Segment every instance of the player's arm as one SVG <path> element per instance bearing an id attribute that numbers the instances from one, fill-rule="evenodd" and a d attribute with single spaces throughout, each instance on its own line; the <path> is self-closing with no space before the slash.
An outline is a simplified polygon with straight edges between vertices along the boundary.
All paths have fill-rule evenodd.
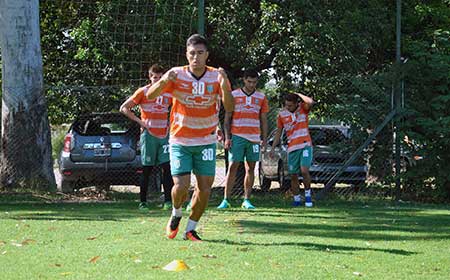
<path id="1" fill-rule="evenodd" d="M 261 113 L 260 115 L 261 131 L 262 137 L 262 141 L 261 145 L 262 149 L 266 149 L 265 148 L 267 144 L 268 128 L 268 126 L 267 113 Z"/>
<path id="2" fill-rule="evenodd" d="M 232 112 L 234 109 L 234 104 L 233 97 L 231 93 L 230 83 L 227 75 L 224 69 L 223 68 L 219 68 L 218 70 L 220 78 L 220 85 L 222 93 L 222 101 L 224 108 L 226 112 Z"/>
<path id="3" fill-rule="evenodd" d="M 154 99 L 161 95 L 163 90 L 170 82 L 174 82 L 176 80 L 177 76 L 177 72 L 171 69 L 164 74 L 159 81 L 153 84 L 148 90 L 145 95 L 147 99 Z"/>
<path id="4" fill-rule="evenodd" d="M 134 114 L 134 113 L 131 109 L 136 106 L 136 105 L 132 97 L 129 97 L 120 107 L 120 112 L 130 119 L 131 120 L 137 122 L 140 126 L 145 128 L 146 126 L 144 122 Z M 137 92 L 142 90 L 143 89 L 138 89 Z"/>
<path id="5" fill-rule="evenodd" d="M 232 113 L 234 112 L 225 112 L 224 123 L 224 130 L 225 138 L 224 147 L 225 149 L 229 149 L 231 146 L 231 129 Z"/>
<path id="6" fill-rule="evenodd" d="M 294 93 L 297 95 L 302 99 L 304 103 L 305 109 L 310 110 L 313 105 L 315 102 L 312 98 L 307 96 L 300 93 Z"/>

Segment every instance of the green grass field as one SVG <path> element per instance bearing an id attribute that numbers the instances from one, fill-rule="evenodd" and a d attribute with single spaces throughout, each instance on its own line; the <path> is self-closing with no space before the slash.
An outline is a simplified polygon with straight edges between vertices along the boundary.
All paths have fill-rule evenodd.
<path id="1" fill-rule="evenodd" d="M 199 231 L 204 240 L 201 244 L 183 241 L 180 233 L 174 241 L 166 239 L 162 231 L 170 214 L 155 207 L 148 213 L 139 212 L 135 201 L 126 200 L 107 203 L 46 203 L 38 198 L 14 199 L 0 195 L 0 279 L 357 279 L 450 279 L 450 206 L 443 205 L 394 204 L 390 202 L 332 201 L 319 202 L 314 209 L 290 208 L 288 202 L 276 195 L 255 198 L 256 211 L 250 212 L 236 208 L 229 211 L 219 211 L 215 209 L 220 199 L 213 199 L 199 226 Z M 175 259 L 183 260 L 191 269 L 179 272 L 171 272 L 161 269 Z M 186 218 L 181 223 L 184 230 Z"/>

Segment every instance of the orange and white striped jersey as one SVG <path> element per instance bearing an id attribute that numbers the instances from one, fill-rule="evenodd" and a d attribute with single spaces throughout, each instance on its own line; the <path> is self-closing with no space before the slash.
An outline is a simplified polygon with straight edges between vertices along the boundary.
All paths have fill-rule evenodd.
<path id="1" fill-rule="evenodd" d="M 312 143 L 308 127 L 308 119 L 309 109 L 306 108 L 305 103 L 301 103 L 301 104 L 296 111 L 292 113 L 286 109 L 282 109 L 278 114 L 277 125 L 278 129 L 284 128 L 288 139 L 288 153 L 296 150 L 301 149 L 307 146 L 312 146 Z"/>
<path id="2" fill-rule="evenodd" d="M 248 95 L 241 89 L 237 89 L 232 92 L 234 103 L 234 110 L 232 116 L 231 133 L 246 139 L 257 144 L 261 140 L 260 133 L 261 135 L 260 125 L 260 117 L 261 113 L 267 113 L 269 110 L 268 101 L 266 97 L 263 93 L 256 91 L 249 95 Z"/>
<path id="3" fill-rule="evenodd" d="M 150 100 L 146 98 L 145 94 L 151 85 L 148 85 L 139 89 L 133 94 L 131 98 L 135 104 L 139 106 L 141 114 L 141 119 L 146 123 L 148 128 L 148 132 L 152 135 L 158 138 L 163 138 L 167 136 L 168 130 L 168 118 L 169 108 L 172 104 L 172 98 L 171 94 L 166 92 L 154 99 Z"/>
<path id="4" fill-rule="evenodd" d="M 207 145 L 217 142 L 216 130 L 219 119 L 218 117 L 220 100 L 222 93 L 220 86 L 219 74 L 218 69 L 207 66 L 205 72 L 201 77 L 197 78 L 190 72 L 188 66 L 183 66 L 170 69 L 178 73 L 175 81 L 169 81 L 162 91 L 171 93 L 174 99 L 170 119 L 170 134 L 169 143 L 190 146 Z"/>

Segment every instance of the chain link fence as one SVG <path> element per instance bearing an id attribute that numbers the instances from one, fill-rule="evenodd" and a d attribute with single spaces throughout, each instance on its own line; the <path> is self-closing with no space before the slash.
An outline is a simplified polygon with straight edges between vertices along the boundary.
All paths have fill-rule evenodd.
<path id="1" fill-rule="evenodd" d="M 195 30 L 197 12 L 195 4 L 181 1 L 172 4 L 150 1 L 122 2 L 108 5 L 92 1 L 46 1 L 41 9 L 43 43 L 48 44 L 44 50 L 45 82 L 45 91 L 52 130 L 54 172 L 60 191 L 72 191 L 86 187 L 105 189 L 120 185 L 139 187 L 142 171 L 139 138 L 141 128 L 118 112 L 121 103 L 139 87 L 147 83 L 144 74 L 152 63 L 160 62 L 167 67 L 184 64 L 184 39 Z M 338 195 L 379 195 L 384 197 L 392 195 L 394 178 L 393 171 L 393 120 L 386 120 L 393 107 L 391 73 L 382 73 L 368 77 L 354 75 L 354 69 L 361 66 L 356 63 L 352 64 L 353 54 L 346 51 L 345 42 L 339 41 L 335 44 L 344 50 L 343 54 L 351 65 L 348 73 L 337 73 L 327 82 L 328 90 L 334 92 L 324 100 L 315 97 L 316 91 L 294 82 L 289 89 L 278 84 L 279 80 L 275 76 L 271 84 L 263 89 L 269 99 L 269 146 L 272 142 L 276 127 L 278 111 L 283 107 L 283 96 L 290 90 L 301 91 L 317 101 L 309 116 L 310 122 L 309 130 L 313 144 L 313 162 L 310 170 L 314 194 L 324 193 L 324 185 Z M 289 193 L 290 185 L 287 162 L 287 138 L 283 133 L 281 143 L 276 149 L 274 158 L 268 155 L 268 146 L 261 154 L 261 161 L 256 165 L 254 188 L 256 193 Z M 227 154 L 220 142 L 217 146 L 216 175 L 213 188 L 223 188 L 226 180 Z M 232 196 L 238 197 L 243 195 L 244 167 L 239 169 Z M 150 188 L 154 194 L 161 191 L 161 169 L 151 173 Z M 19 153 L 30 139 L 22 139 L 7 144 L 8 152 Z M 402 150 L 402 160 L 405 169 L 415 164 L 415 155 Z M 318 24 L 331 38 L 335 35 L 326 23 L 319 20 Z M 172 18 L 169 28 L 159 21 L 161 17 Z M 378 130 L 379 134 L 368 142 L 369 137 Z M 58 20 L 58 25 L 50 26 L 53 20 Z M 382 122 L 388 124 L 381 129 Z"/>

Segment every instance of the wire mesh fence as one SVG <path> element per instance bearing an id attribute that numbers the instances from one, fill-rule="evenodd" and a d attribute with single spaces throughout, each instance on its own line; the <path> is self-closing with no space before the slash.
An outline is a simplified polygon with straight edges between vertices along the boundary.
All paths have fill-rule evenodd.
<path id="1" fill-rule="evenodd" d="M 137 88 L 146 84 L 146 72 L 151 64 L 158 62 L 167 67 L 185 64 L 185 39 L 196 30 L 197 12 L 195 1 L 66 1 L 43 1 L 41 7 L 41 23 L 43 50 L 45 91 L 50 121 L 54 130 L 52 139 L 55 177 L 61 191 L 70 191 L 93 186 L 103 190 L 118 185 L 137 186 L 141 184 L 142 169 L 139 125 L 118 112 L 120 106 Z M 290 140 L 283 131 L 280 143 L 273 154 L 269 155 L 277 127 L 278 112 L 284 107 L 283 97 L 290 91 L 299 91 L 317 100 L 309 115 L 309 133 L 312 139 L 313 159 L 309 170 L 313 189 L 316 194 L 323 192 L 325 185 L 339 195 L 374 195 L 391 196 L 393 191 L 393 120 L 386 121 L 387 125 L 367 145 L 363 146 L 393 109 L 392 74 L 388 71 L 366 76 L 360 74 L 365 68 L 339 35 L 339 29 L 330 26 L 325 18 L 317 14 L 317 31 L 327 35 L 333 48 L 341 48 L 340 56 L 348 65 L 348 71 L 330 74 L 324 77 L 312 75 L 308 77 L 310 83 L 323 78 L 327 80 L 322 91 L 329 92 L 325 97 L 316 97 L 318 89 L 305 86 L 305 81 L 291 83 L 291 88 L 279 85 L 277 77 L 271 77 L 272 85 L 263 89 L 269 101 L 268 125 L 268 147 L 262 147 L 260 159 L 254 170 L 254 190 L 260 193 L 289 192 L 291 187 L 288 159 L 288 145 Z M 222 189 L 225 185 L 228 159 L 222 142 L 217 143 L 216 175 L 213 187 Z M 243 196 L 245 169 L 242 165 L 233 186 L 233 197 Z M 162 169 L 154 169 L 149 185 L 152 192 L 161 192 Z M 401 152 L 404 169 L 415 164 L 415 156 L 406 150 Z M 19 153 L 24 142 L 8 143 L 8 150 Z M 298 171 L 301 181 L 304 174 Z M 193 175 L 192 186 L 196 185 Z M 319 13 L 314 8 L 311 13 Z M 302 80 L 301 76 L 293 79 Z"/>

